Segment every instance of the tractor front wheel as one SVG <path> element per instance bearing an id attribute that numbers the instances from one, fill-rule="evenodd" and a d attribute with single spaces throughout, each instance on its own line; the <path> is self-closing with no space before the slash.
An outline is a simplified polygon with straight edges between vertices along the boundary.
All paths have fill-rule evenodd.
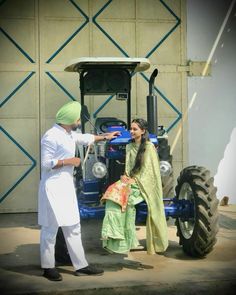
<path id="1" fill-rule="evenodd" d="M 193 216 L 189 218 L 178 217 L 176 220 L 177 232 L 177 236 L 179 236 L 179 242 L 183 247 L 183 251 L 190 256 L 200 258 L 212 251 L 216 241 L 216 235 L 218 231 L 218 200 L 216 197 L 216 189 L 213 184 L 214 179 L 210 176 L 210 172 L 203 167 L 191 166 L 183 169 L 177 181 L 176 192 L 176 198 L 179 200 L 188 200 L 193 206 Z"/>

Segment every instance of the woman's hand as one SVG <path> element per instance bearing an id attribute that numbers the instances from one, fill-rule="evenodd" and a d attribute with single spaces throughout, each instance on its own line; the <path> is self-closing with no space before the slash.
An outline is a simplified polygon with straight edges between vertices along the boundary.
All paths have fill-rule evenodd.
<path id="1" fill-rule="evenodd" d="M 129 177 L 125 175 L 121 175 L 120 179 L 121 181 L 122 182 L 127 184 L 131 184 L 135 183 L 135 180 L 134 179 Z"/>

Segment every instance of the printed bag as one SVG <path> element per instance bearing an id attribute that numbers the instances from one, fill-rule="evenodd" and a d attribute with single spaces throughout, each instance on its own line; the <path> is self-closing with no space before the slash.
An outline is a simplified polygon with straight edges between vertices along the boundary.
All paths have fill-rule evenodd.
<path id="1" fill-rule="evenodd" d="M 101 202 L 105 202 L 106 200 L 110 200 L 120 205 L 121 206 L 121 210 L 123 213 L 126 209 L 128 201 L 128 197 L 129 197 L 131 191 L 130 184 L 124 183 L 120 180 L 114 183 L 109 186 L 104 194 L 101 199 Z"/>

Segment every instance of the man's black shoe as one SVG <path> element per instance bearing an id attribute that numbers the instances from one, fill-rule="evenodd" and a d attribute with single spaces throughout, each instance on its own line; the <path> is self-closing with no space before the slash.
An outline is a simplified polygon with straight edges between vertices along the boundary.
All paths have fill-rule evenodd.
<path id="1" fill-rule="evenodd" d="M 102 275 L 104 272 L 104 270 L 89 265 L 89 266 L 83 268 L 78 270 L 76 270 L 75 275 L 76 276 L 91 275 Z"/>
<path id="2" fill-rule="evenodd" d="M 48 279 L 52 281 L 62 281 L 62 277 L 56 268 L 47 268 L 49 269 L 44 269 L 44 271 L 43 276 Z"/>

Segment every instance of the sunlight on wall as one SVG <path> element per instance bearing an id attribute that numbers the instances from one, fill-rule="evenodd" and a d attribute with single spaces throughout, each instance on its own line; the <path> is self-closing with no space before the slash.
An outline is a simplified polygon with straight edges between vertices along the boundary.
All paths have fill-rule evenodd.
<path id="1" fill-rule="evenodd" d="M 221 25 L 215 40 L 208 56 L 206 64 L 203 70 L 201 75 L 201 79 L 204 79 L 208 70 L 208 68 L 212 60 L 214 54 L 219 42 L 224 30 L 230 15 L 235 4 L 236 0 L 233 0 L 230 5 L 226 14 Z M 192 107 L 195 101 L 197 94 L 195 91 L 192 97 L 188 106 L 188 108 L 183 115 L 182 120 L 182 124 L 184 124 L 187 118 L 188 113 Z M 180 124 L 172 145 L 170 153 L 171 152 L 172 154 L 176 146 L 182 132 L 182 125 Z M 224 45 L 222 42 L 221 47 L 225 46 Z"/>
<path id="2" fill-rule="evenodd" d="M 236 204 L 236 178 L 235 174 L 236 158 L 236 126 L 232 131 L 231 135 L 230 140 L 228 144 L 225 149 L 223 158 L 220 162 L 215 176 L 215 180 L 214 183 L 217 188 L 217 197 L 221 200 L 224 196 L 228 196 L 229 198 L 229 204 Z"/>

